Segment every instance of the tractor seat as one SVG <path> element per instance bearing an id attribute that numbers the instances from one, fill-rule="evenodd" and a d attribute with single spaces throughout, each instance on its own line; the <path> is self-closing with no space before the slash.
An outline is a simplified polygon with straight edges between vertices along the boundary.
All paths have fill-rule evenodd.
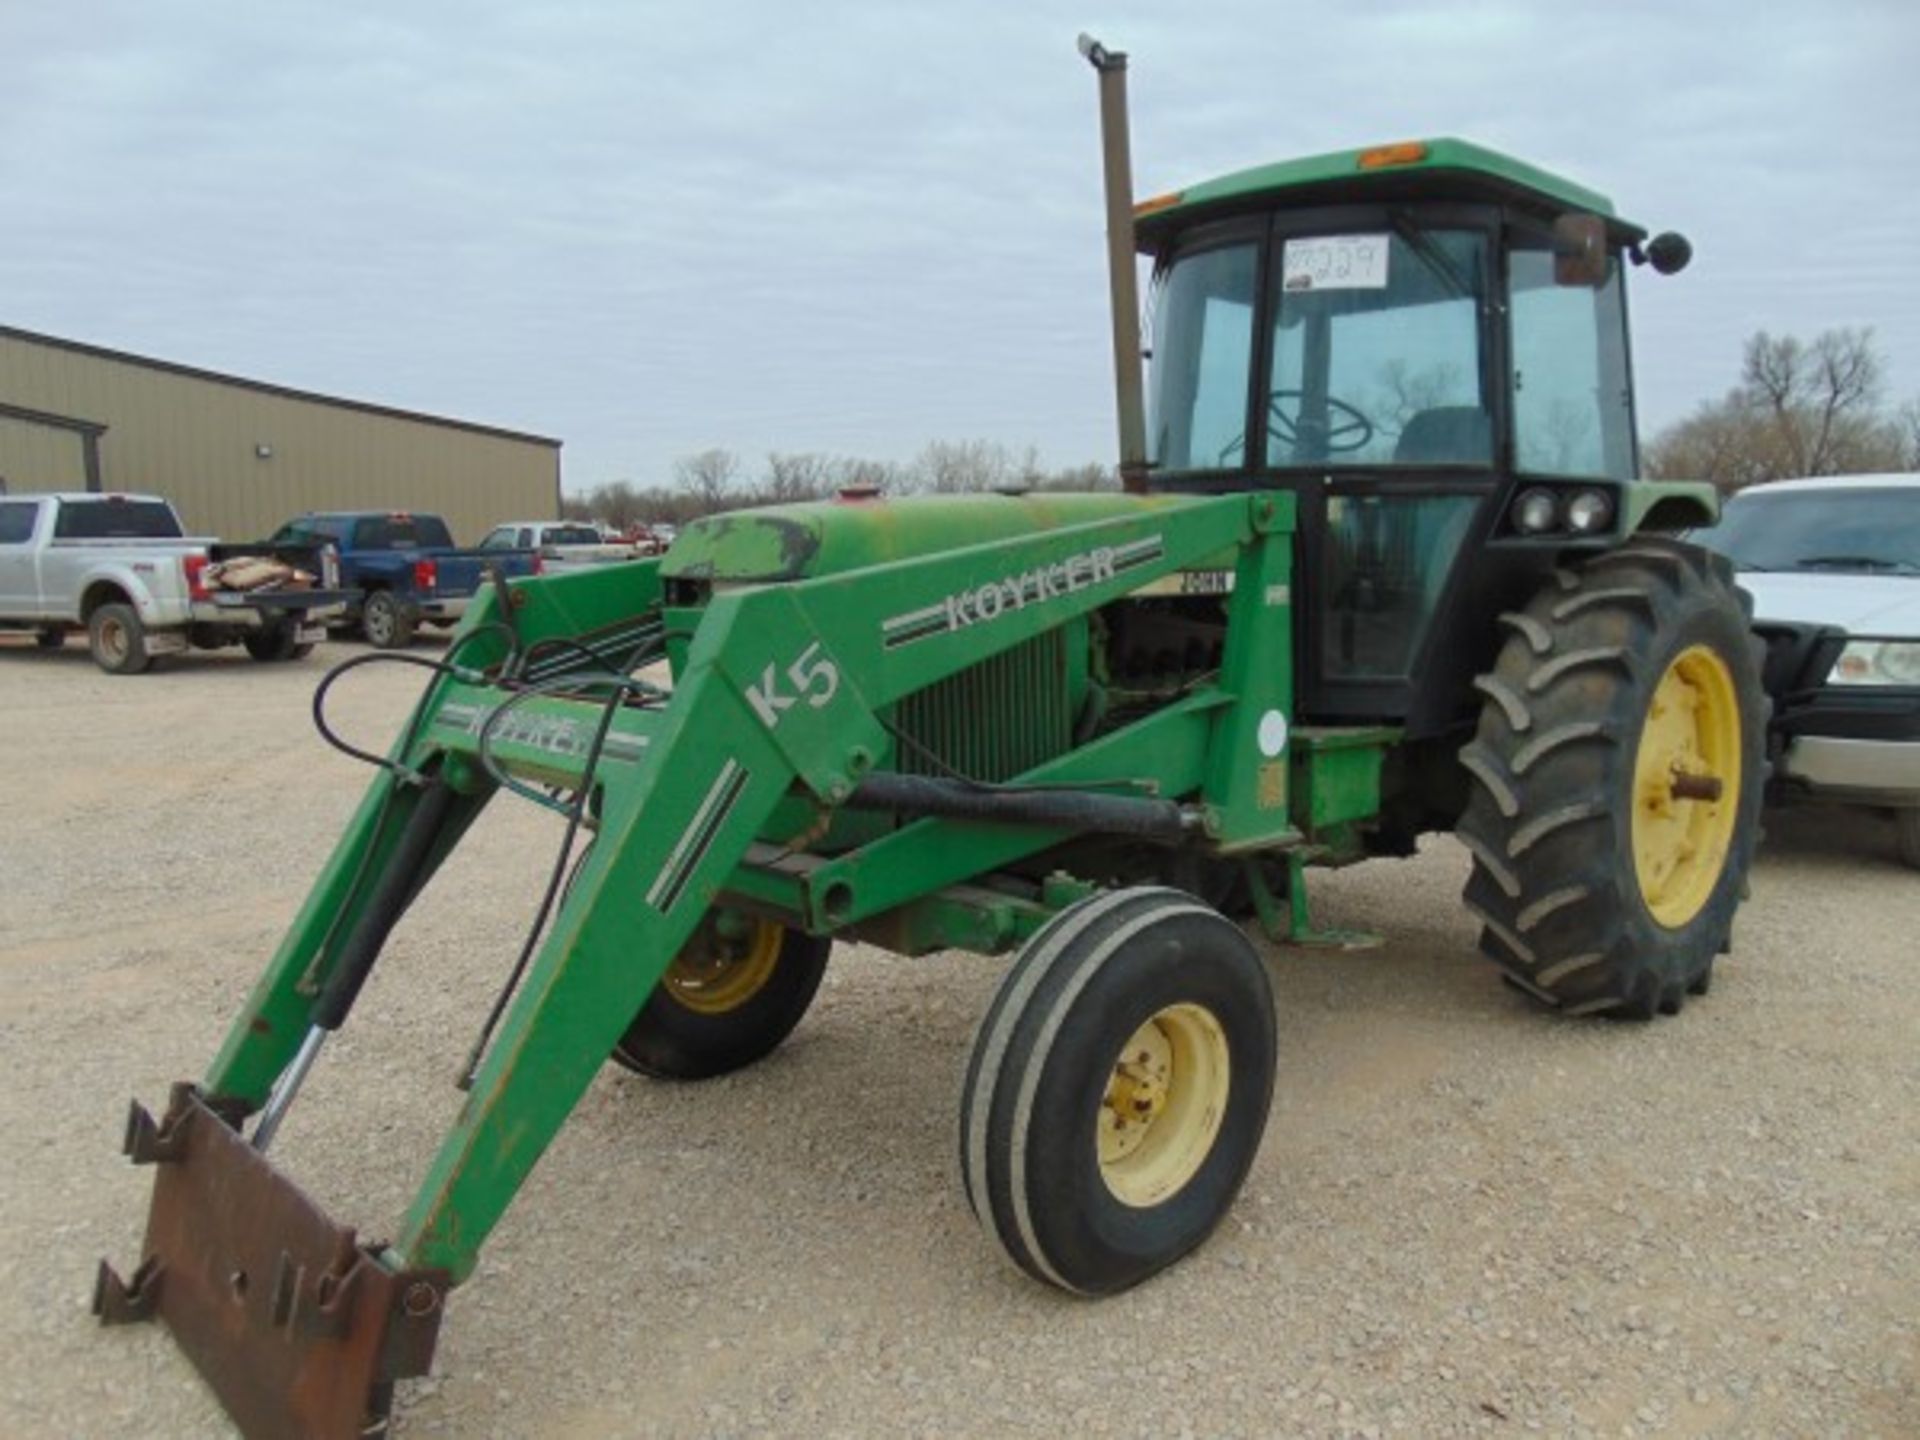
<path id="1" fill-rule="evenodd" d="M 1491 440 L 1490 419 L 1486 412 L 1474 406 L 1445 406 L 1418 411 L 1407 421 L 1396 443 L 1394 458 L 1396 463 L 1421 464 L 1489 464 L 1491 460 Z"/>

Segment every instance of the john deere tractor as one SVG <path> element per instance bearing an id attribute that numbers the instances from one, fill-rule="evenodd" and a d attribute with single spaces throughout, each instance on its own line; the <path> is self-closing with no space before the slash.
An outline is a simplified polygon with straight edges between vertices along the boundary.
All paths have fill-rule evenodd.
<path id="1" fill-rule="evenodd" d="M 1451 830 L 1472 856 L 1465 901 L 1502 976 L 1561 1014 L 1654 1018 L 1706 990 L 1747 878 L 1763 771 L 1763 705 L 1741 600 L 1724 563 L 1673 536 L 1716 515 L 1709 489 L 1639 480 L 1623 285 L 1630 264 L 1675 271 L 1688 253 L 1677 235 L 1650 240 L 1597 193 L 1479 146 L 1445 138 L 1287 160 L 1132 205 L 1124 138 L 1124 58 L 1084 43 L 1103 80 L 1124 493 L 843 500 L 735 513 L 691 525 L 663 559 L 491 584 L 441 658 L 375 655 L 339 666 L 321 690 L 373 659 L 432 671 L 415 711 L 378 767 L 363 804 L 200 1082 L 177 1086 L 162 1118 L 133 1107 L 126 1149 L 157 1172 L 147 1243 L 130 1278 L 102 1266 L 94 1304 L 104 1320 L 163 1318 L 249 1434 L 336 1436 L 379 1431 L 395 1381 L 427 1370 L 445 1301 L 572 1108 L 608 1061 L 668 1080 L 699 1080 L 766 1057 L 802 1019 L 840 937 L 908 956 L 954 948 L 1014 956 L 979 1028 L 960 1099 L 955 1175 L 993 1244 L 1033 1278 L 1093 1296 L 1136 1284 L 1203 1242 L 1231 1205 L 1264 1133 L 1276 1062 L 1273 995 L 1247 926 L 1312 944 L 1304 871 L 1411 851 L 1421 833 Z M 555 809 L 560 833 L 545 899 L 495 998 L 477 997 L 465 1105 L 388 1244 L 361 1245 L 265 1158 L 326 1038 L 343 1024 L 393 925 L 489 801 L 510 796 Z M 1151 386 L 1141 385 L 1134 257 L 1152 259 Z"/>

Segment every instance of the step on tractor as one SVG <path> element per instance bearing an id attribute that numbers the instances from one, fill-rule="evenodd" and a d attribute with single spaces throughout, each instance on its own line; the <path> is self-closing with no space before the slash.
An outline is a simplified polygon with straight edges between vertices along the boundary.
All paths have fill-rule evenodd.
<path id="1" fill-rule="evenodd" d="M 1034 1279 L 1091 1297 L 1133 1286 L 1202 1244 L 1232 1205 L 1266 1127 L 1276 1059 L 1274 1000 L 1252 926 L 1279 942 L 1338 943 L 1311 923 L 1304 872 L 1413 850 L 1424 832 L 1453 832 L 1472 859 L 1464 897 L 1487 957 L 1525 997 L 1565 1016 L 1655 1017 L 1706 991 L 1746 883 L 1764 774 L 1764 701 L 1742 601 L 1724 562 L 1675 537 L 1717 515 L 1708 487 L 1638 480 L 1624 282 L 1630 264 L 1676 271 L 1689 252 L 1677 234 L 1650 239 L 1596 192 L 1479 146 L 1443 138 L 1274 163 L 1133 204 L 1125 132 L 1125 57 L 1082 40 L 1101 82 L 1123 489 L 1117 492 L 842 499 L 724 514 L 687 527 L 663 558 L 488 584 L 442 656 L 357 656 L 328 676 L 314 704 L 324 734 L 377 767 L 369 792 L 201 1081 L 177 1085 L 161 1118 L 133 1106 L 125 1148 L 156 1176 L 138 1269 L 100 1268 L 94 1306 L 104 1321 L 162 1319 L 249 1435 L 377 1434 L 398 1381 L 427 1371 L 445 1303 L 558 1129 L 608 1062 L 663 1080 L 697 1081 L 765 1058 L 803 1018 L 838 938 L 909 957 L 949 949 L 1013 956 L 979 1026 L 960 1095 L 955 1179 L 994 1246 Z M 476 1010 L 464 1105 L 388 1243 L 364 1245 L 276 1169 L 265 1153 L 327 1037 L 343 1025 L 392 927 L 491 799 L 510 795 L 558 812 L 556 858 L 524 946 Z M 375 659 L 432 672 L 396 743 L 374 755 L 326 730 L 327 687 Z M 1149 381 L 1143 374 L 1135 257 L 1151 259 Z"/>

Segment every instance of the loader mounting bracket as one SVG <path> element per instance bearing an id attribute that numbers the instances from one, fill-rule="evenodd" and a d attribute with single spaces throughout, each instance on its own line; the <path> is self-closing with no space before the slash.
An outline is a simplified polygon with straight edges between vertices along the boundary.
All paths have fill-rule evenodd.
<path id="1" fill-rule="evenodd" d="M 360 1245 L 353 1229 L 339 1226 L 244 1139 L 190 1083 L 174 1086 L 166 1113 L 158 1123 L 136 1103 L 128 1123 L 127 1152 L 136 1163 L 156 1165 L 156 1181 L 141 1262 L 129 1282 L 102 1261 L 92 1307 L 104 1324 L 160 1318 L 247 1436 L 345 1437 L 383 1434 L 394 1381 L 428 1372 L 450 1279 L 444 1271 L 389 1268 L 377 1247 Z"/>

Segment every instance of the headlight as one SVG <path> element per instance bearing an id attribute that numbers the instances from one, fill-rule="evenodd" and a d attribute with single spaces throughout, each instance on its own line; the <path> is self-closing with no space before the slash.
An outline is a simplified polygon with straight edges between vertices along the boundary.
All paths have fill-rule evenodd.
<path id="1" fill-rule="evenodd" d="M 1523 534 L 1536 535 L 1555 529 L 1559 521 L 1559 503 L 1552 491 L 1535 488 L 1522 493 L 1513 504 L 1512 517 L 1516 529 Z"/>
<path id="2" fill-rule="evenodd" d="M 1835 685 L 1855 685 L 1920 686 L 1920 641 L 1902 640 L 1853 640 L 1846 644 L 1827 677 L 1827 683 Z"/>
<path id="3" fill-rule="evenodd" d="M 1606 491 L 1587 488 L 1576 493 L 1569 502 L 1567 508 L 1567 522 L 1570 529 L 1578 534 L 1591 535 L 1607 530 L 1613 516 L 1612 499 Z"/>

